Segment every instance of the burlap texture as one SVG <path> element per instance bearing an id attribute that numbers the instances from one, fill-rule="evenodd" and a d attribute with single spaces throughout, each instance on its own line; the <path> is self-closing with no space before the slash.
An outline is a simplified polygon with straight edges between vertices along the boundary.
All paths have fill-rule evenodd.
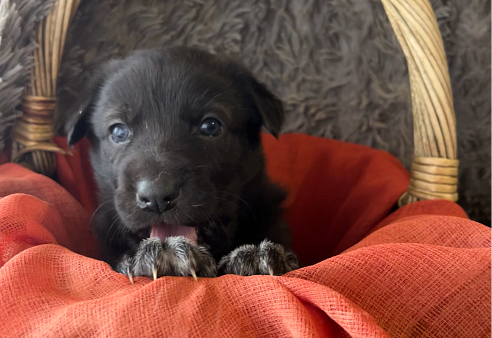
<path id="1" fill-rule="evenodd" d="M 59 177 L 66 190 L 50 180 L 13 164 L 0 165 L 0 337 L 67 337 L 297 337 L 490 337 L 490 229 L 467 219 L 463 211 L 454 203 L 442 201 L 419 202 L 399 210 L 385 218 L 399 194 L 404 190 L 408 176 L 395 159 L 384 153 L 354 145 L 296 135 L 286 135 L 277 142 L 269 136 L 264 137 L 270 176 L 290 190 L 288 219 L 293 229 L 295 246 L 303 262 L 318 263 L 279 277 L 262 276 L 242 277 L 230 275 L 212 279 L 199 279 L 167 277 L 152 281 L 146 278 L 137 278 L 132 286 L 125 276 L 113 272 L 107 264 L 98 260 L 98 247 L 88 228 L 91 212 L 95 208 L 93 185 L 86 161 L 80 155 L 87 151 L 84 143 L 71 158 L 59 158 Z"/>

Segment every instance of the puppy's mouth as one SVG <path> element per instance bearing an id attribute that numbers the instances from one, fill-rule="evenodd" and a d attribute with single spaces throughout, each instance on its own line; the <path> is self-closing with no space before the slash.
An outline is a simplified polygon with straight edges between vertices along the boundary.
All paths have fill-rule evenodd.
<path id="1" fill-rule="evenodd" d="M 179 236 L 183 236 L 195 243 L 197 242 L 197 231 L 196 227 L 189 226 L 183 225 L 173 225 L 161 222 L 150 228 L 150 233 L 149 238 L 158 238 L 162 243 L 167 237 Z"/>

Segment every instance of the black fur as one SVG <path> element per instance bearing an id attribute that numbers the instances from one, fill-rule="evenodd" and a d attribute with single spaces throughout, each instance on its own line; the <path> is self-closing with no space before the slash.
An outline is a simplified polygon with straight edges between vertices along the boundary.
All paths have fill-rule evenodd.
<path id="1" fill-rule="evenodd" d="M 87 136 L 92 144 L 91 159 L 100 195 L 100 206 L 95 215 L 95 233 L 105 244 L 108 261 L 119 271 L 127 274 L 146 270 L 140 275 L 149 275 L 149 268 L 137 264 L 157 264 L 161 253 L 152 255 L 151 263 L 135 262 L 142 255 L 143 246 L 155 247 L 147 239 L 150 227 L 160 222 L 196 227 L 200 252 L 195 249 L 197 263 L 205 250 L 212 255 L 214 264 L 220 260 L 225 268 L 229 256 L 235 260 L 235 264 L 241 264 L 233 250 L 245 244 L 259 245 L 265 238 L 282 245 L 286 250 L 290 249 L 288 228 L 282 220 L 281 204 L 285 196 L 285 192 L 269 181 L 264 169 L 264 158 L 260 140 L 261 126 L 265 127 L 274 135 L 278 135 L 283 119 L 282 102 L 256 80 L 243 66 L 232 60 L 215 56 L 199 50 L 184 48 L 159 48 L 136 52 L 123 60 L 114 60 L 105 65 L 80 97 L 80 112 L 69 122 L 67 133 L 70 146 Z M 137 183 L 143 179 L 151 180 L 154 188 L 164 191 L 171 186 L 180 188 L 180 193 L 173 208 L 160 214 L 140 209 L 135 202 Z M 223 125 L 222 133 L 216 137 L 201 136 L 198 129 L 204 118 L 210 116 L 220 120 Z M 110 126 L 116 123 L 123 123 L 129 127 L 131 134 L 129 141 L 117 144 L 111 139 Z M 163 269 L 158 275 L 191 275 L 175 269 Z M 222 268 L 222 273 L 233 273 L 242 269 Z M 215 266 L 205 270 L 207 277 L 215 273 Z M 174 247 L 188 247 L 187 239 L 179 239 L 182 243 Z M 285 269 L 274 269 L 273 273 L 284 273 Z M 268 252 L 258 247 L 258 254 Z M 166 244 L 162 242 L 162 249 L 166 251 Z M 153 248 L 145 252 L 160 251 Z M 199 267 L 186 267 L 197 271 Z M 207 257 L 205 264 L 211 264 Z"/>

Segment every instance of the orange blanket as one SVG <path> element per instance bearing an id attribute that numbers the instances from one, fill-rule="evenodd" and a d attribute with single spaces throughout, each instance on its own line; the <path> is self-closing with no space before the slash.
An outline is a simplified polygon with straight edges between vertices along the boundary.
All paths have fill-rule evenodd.
<path id="1" fill-rule="evenodd" d="M 278 142 L 269 136 L 264 137 L 270 176 L 290 191 L 287 217 L 293 229 L 294 247 L 305 264 L 315 264 L 280 277 L 260 276 L 247 277 L 231 276 L 195 281 L 190 278 L 165 277 L 154 281 L 138 277 L 132 286 L 125 276 L 113 272 L 108 265 L 98 260 L 98 246 L 89 230 L 90 215 L 95 208 L 93 183 L 86 156 L 87 142 L 78 147 L 74 157 L 58 157 L 58 177 L 64 188 L 49 179 L 12 164 L 0 165 L 0 330 L 0 336 L 73 337 L 168 337 L 350 337 L 490 337 L 490 229 L 469 220 L 457 204 L 441 201 L 419 202 L 401 209 L 386 217 L 408 182 L 408 175 L 398 162 L 386 153 L 355 145 L 297 135 L 284 135 Z"/>

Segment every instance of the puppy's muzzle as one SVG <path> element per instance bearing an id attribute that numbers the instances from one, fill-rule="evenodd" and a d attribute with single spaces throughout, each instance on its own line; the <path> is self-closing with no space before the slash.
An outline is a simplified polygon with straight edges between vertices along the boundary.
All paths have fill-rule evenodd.
<path id="1" fill-rule="evenodd" d="M 139 208 L 161 214 L 175 207 L 176 203 L 180 196 L 180 186 L 174 183 L 169 181 L 165 184 L 157 184 L 148 180 L 142 180 L 137 185 L 136 201 Z"/>

